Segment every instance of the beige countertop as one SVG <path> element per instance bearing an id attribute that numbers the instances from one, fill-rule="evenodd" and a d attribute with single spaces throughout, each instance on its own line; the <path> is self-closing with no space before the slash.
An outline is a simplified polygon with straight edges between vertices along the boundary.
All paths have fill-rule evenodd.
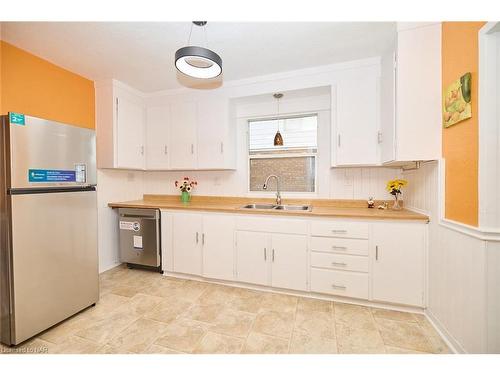
<path id="1" fill-rule="evenodd" d="M 198 196 L 193 196 L 189 203 L 182 203 L 178 195 L 144 195 L 143 199 L 123 202 L 112 202 L 107 205 L 113 208 L 149 208 L 219 212 L 251 214 L 266 214 L 280 216 L 333 217 L 338 217 L 358 219 L 397 220 L 429 221 L 428 216 L 406 209 L 397 211 L 389 209 L 385 210 L 374 208 L 367 208 L 366 202 L 361 200 L 340 200 L 318 199 L 283 199 L 283 204 L 307 204 L 312 205 L 312 211 L 290 211 L 245 209 L 241 206 L 251 203 L 274 203 L 274 199 L 264 198 Z M 377 201 L 375 208 L 382 202 Z M 393 203 L 389 201 L 389 206 Z"/>

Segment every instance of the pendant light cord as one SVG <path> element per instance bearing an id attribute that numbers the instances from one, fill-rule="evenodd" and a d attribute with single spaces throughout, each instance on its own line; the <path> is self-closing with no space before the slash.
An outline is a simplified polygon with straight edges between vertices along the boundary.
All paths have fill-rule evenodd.
<path id="1" fill-rule="evenodd" d="M 187 44 L 189 47 L 190 43 L 191 37 L 193 29 L 194 24 L 192 23 L 191 22 L 191 26 L 189 35 Z"/>
<path id="2" fill-rule="evenodd" d="M 206 24 L 204 25 L 203 25 L 205 40 L 205 48 L 209 49 L 208 48 L 208 43 L 207 28 L 206 30 L 207 26 Z M 191 27 L 190 30 L 187 44 L 188 46 L 191 45 L 190 43 L 193 29 L 194 23 L 191 23 Z"/>
<path id="3" fill-rule="evenodd" d="M 279 133 L 280 127 L 280 99 L 282 98 L 277 98 L 277 111 L 278 109 L 277 118 L 277 130 Z"/>

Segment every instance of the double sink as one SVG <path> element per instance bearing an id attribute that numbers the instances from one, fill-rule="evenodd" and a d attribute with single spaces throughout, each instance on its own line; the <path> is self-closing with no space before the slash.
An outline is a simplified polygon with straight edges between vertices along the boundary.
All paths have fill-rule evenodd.
<path id="1" fill-rule="evenodd" d="M 251 203 L 253 204 L 248 204 L 241 207 L 242 209 L 259 210 L 272 210 L 293 211 L 311 211 L 313 206 L 309 205 L 281 205 L 269 204 Z"/>

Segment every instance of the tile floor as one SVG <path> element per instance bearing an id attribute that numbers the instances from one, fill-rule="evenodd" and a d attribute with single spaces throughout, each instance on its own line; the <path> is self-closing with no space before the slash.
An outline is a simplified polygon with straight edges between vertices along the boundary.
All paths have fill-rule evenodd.
<path id="1" fill-rule="evenodd" d="M 276 353 L 312 353 L 316 354 L 349 353 L 378 353 L 405 354 L 450 353 L 447 347 L 424 316 L 420 315 L 319 300 L 217 285 L 208 283 L 165 277 L 159 274 L 140 270 L 129 270 L 123 265 L 101 274 L 101 297 L 96 307 L 90 308 L 41 334 L 16 348 L 0 347 L 0 352 L 55 353 L 138 353 L 172 354 L 181 353 L 249 353 L 259 354 Z"/>

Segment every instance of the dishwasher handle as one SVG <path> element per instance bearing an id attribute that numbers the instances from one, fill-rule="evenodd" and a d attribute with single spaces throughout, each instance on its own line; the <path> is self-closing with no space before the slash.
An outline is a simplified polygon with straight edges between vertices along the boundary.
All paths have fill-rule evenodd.
<path id="1" fill-rule="evenodd" d="M 120 214 L 120 217 L 128 218 L 132 219 L 145 220 L 143 219 L 150 220 L 156 220 L 157 218 L 156 216 L 144 215 L 136 215 L 124 214 Z"/>

